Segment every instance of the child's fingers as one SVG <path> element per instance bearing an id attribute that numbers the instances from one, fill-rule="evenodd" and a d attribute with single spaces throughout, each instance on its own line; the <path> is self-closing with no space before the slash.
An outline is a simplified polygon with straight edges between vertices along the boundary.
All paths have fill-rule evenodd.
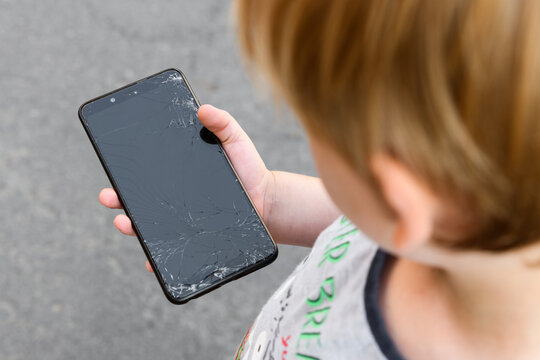
<path id="1" fill-rule="evenodd" d="M 216 135 L 224 146 L 228 144 L 236 142 L 247 136 L 240 126 L 230 114 L 224 110 L 219 109 L 211 105 L 205 104 L 200 107 L 198 111 L 198 115 L 201 122 L 206 128 Z"/>
<path id="2" fill-rule="evenodd" d="M 122 207 L 118 199 L 116 192 L 111 188 L 105 188 L 101 190 L 99 196 L 99 200 L 104 206 L 115 209 L 121 209 Z M 119 231 L 126 235 L 135 236 L 135 234 L 130 219 L 126 215 L 120 214 L 115 217 L 114 222 L 115 227 L 117 227 Z M 148 260 L 146 262 L 145 266 L 148 272 L 154 272 Z"/>
<path id="3" fill-rule="evenodd" d="M 109 208 L 115 209 L 119 209 L 123 208 L 114 189 L 110 188 L 106 188 L 102 189 L 99 195 L 99 200 L 101 204 Z"/>
<path id="4" fill-rule="evenodd" d="M 149 262 L 150 261 L 146 261 L 146 264 L 145 264 L 147 271 L 152 272 L 153 272 L 153 270 Z"/>
<path id="5" fill-rule="evenodd" d="M 134 231 L 132 227 L 130 219 L 125 215 L 121 214 L 118 214 L 114 220 L 114 224 L 123 234 L 133 236 L 135 235 Z M 150 261 L 146 261 L 145 268 L 146 266 L 147 271 L 152 272 L 153 272 L 153 270 L 149 262 Z"/>
<path id="6" fill-rule="evenodd" d="M 134 231 L 130 220 L 126 215 L 120 214 L 115 217 L 114 222 L 115 227 L 122 233 L 126 235 L 132 236 L 136 236 Z"/>

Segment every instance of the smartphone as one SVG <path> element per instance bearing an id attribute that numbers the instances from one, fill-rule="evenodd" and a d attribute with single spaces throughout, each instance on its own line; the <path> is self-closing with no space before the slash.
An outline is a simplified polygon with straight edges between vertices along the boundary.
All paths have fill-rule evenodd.
<path id="1" fill-rule="evenodd" d="M 131 219 L 134 230 L 161 286 L 167 298 L 174 304 L 183 304 L 224 284 L 270 264 L 277 256 L 277 247 L 238 177 L 217 137 L 200 124 L 197 114 L 199 104 L 183 73 L 175 69 L 168 69 L 91 100 L 81 106 L 78 115 L 87 134 L 127 215 Z"/>

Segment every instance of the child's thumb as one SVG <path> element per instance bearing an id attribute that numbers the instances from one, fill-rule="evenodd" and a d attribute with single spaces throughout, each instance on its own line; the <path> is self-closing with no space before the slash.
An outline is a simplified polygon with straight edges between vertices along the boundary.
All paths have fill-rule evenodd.
<path id="1" fill-rule="evenodd" d="M 223 145 L 236 142 L 246 135 L 235 119 L 226 111 L 217 108 L 211 105 L 205 104 L 200 107 L 198 111 L 198 116 L 202 124 L 209 130 L 217 136 Z"/>

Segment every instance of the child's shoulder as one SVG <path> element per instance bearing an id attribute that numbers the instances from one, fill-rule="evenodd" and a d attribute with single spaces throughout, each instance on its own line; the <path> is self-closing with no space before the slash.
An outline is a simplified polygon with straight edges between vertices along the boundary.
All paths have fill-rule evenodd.
<path id="1" fill-rule="evenodd" d="M 379 341 L 388 342 L 389 338 L 381 335 L 382 325 L 375 320 L 381 320 L 377 302 L 377 296 L 373 296 L 364 290 L 377 291 L 380 272 L 377 263 L 384 260 L 384 254 L 358 229 L 346 218 L 341 216 L 320 234 L 310 253 L 267 302 L 253 325 L 245 345 L 244 352 L 250 355 L 242 358 L 255 358 L 259 352 L 273 355 L 278 358 L 287 353 L 294 353 L 297 358 L 348 358 L 377 359 L 394 358 L 386 356 L 380 349 Z M 365 315 L 367 311 L 379 315 L 374 317 Z"/>

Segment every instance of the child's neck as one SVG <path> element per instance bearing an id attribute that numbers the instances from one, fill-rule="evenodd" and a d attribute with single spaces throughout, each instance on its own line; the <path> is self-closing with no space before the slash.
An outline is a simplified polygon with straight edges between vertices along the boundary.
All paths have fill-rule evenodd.
<path id="1" fill-rule="evenodd" d="M 502 346 L 506 341 L 513 342 L 526 342 L 534 339 L 537 346 L 540 332 L 540 311 L 538 311 L 540 302 L 540 266 L 531 266 L 531 253 L 537 253 L 540 260 L 540 254 L 533 250 L 527 254 L 518 252 L 514 253 L 493 255 L 475 254 L 465 255 L 445 270 L 437 272 L 441 287 L 449 303 L 454 309 L 456 316 L 460 316 L 463 325 L 492 338 L 498 338 Z"/>
<path id="2" fill-rule="evenodd" d="M 389 312 L 389 321 L 397 320 L 398 324 L 390 324 L 388 328 L 397 330 L 399 338 L 400 329 L 406 331 L 407 325 L 413 318 L 405 319 L 402 315 L 394 313 L 394 320 L 390 308 L 392 304 L 404 311 L 406 306 L 399 299 L 408 299 L 407 304 L 415 303 L 411 311 L 424 318 L 424 324 L 433 321 L 432 326 L 414 330 L 428 332 L 424 335 L 432 338 L 434 347 L 446 342 L 454 346 L 458 358 L 474 357 L 489 358 L 529 358 L 533 355 L 540 358 L 540 348 L 538 342 L 540 331 L 540 266 L 532 267 L 524 264 L 540 258 L 540 249 L 493 255 L 466 253 L 449 255 L 442 269 L 423 265 L 404 259 L 397 260 L 388 274 L 383 305 Z M 407 347 L 407 335 L 402 339 Z"/>

